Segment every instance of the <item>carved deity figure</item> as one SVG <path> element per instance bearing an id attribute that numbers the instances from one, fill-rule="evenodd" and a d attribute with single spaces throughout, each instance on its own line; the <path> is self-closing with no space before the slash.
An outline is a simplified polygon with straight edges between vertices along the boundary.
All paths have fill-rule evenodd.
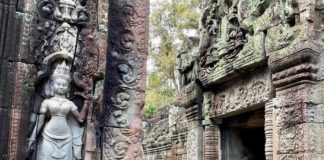
<path id="1" fill-rule="evenodd" d="M 28 148 L 29 150 L 34 149 L 37 143 L 36 152 L 36 160 L 55 160 L 53 159 L 67 160 L 82 159 L 81 153 L 82 145 L 82 140 L 83 128 L 79 123 L 83 123 L 86 110 L 87 107 L 83 107 L 81 113 L 78 112 L 78 107 L 71 101 L 67 99 L 66 94 L 68 93 L 71 80 L 69 68 L 63 60 L 63 64 L 58 64 L 53 73 L 51 77 L 51 83 L 54 93 L 53 97 L 44 100 L 41 104 L 39 117 L 32 134 L 29 140 Z M 45 120 L 50 119 L 47 121 Z"/>
<path id="2" fill-rule="evenodd" d="M 199 52 L 201 61 L 200 64 L 202 67 L 206 67 L 215 63 L 219 60 L 218 54 L 214 51 L 217 50 L 217 46 L 212 44 L 216 44 L 219 42 L 220 30 L 220 17 L 224 14 L 221 10 L 220 6 L 219 1 L 215 0 L 212 0 L 208 6 L 204 9 L 203 14 L 200 20 L 200 33 Z"/>

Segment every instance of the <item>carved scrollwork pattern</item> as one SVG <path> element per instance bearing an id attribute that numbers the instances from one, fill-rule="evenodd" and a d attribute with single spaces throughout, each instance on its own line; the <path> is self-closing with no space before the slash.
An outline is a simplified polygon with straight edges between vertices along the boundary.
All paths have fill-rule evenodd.
<path id="1" fill-rule="evenodd" d="M 107 65 L 105 90 L 107 91 L 105 97 L 105 130 L 104 134 L 106 134 L 103 140 L 104 147 L 103 154 L 103 159 L 142 159 L 143 151 L 140 141 L 142 135 L 141 130 L 142 125 L 141 114 L 141 110 L 144 104 L 145 77 L 146 73 L 145 69 L 146 65 L 146 59 L 148 51 L 147 45 L 148 35 L 148 0 L 136 0 L 132 1 L 128 0 L 113 0 L 109 2 L 109 24 Z M 112 137 L 110 131 L 113 131 L 115 135 Z"/>

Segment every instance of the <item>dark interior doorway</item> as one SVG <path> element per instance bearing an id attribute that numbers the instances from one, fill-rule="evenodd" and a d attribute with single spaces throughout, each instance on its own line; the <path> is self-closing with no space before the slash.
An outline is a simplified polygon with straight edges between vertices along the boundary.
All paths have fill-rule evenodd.
<path id="1" fill-rule="evenodd" d="M 265 145 L 264 122 L 264 109 L 254 111 L 250 112 L 228 118 L 223 119 L 223 123 L 221 126 L 221 137 L 222 159 L 225 160 L 265 160 Z"/>

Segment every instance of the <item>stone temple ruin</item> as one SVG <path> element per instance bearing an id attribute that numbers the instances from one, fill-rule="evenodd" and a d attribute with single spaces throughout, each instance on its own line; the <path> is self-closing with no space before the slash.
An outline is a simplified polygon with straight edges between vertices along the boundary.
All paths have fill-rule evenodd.
<path id="1" fill-rule="evenodd" d="M 185 159 L 194 160 L 324 160 L 324 134 L 323 75 L 323 65 L 324 15 L 324 1 L 316 0 L 211 0 L 206 6 L 200 20 L 200 36 L 198 40 L 193 38 L 186 49 L 180 51 L 178 55 L 178 67 L 182 89 L 180 96 L 170 104 L 160 109 L 154 118 L 146 119 L 144 125 L 145 138 L 143 143 L 146 160 L 168 159 L 173 160 Z"/>
<path id="2" fill-rule="evenodd" d="M 324 0 L 207 0 L 200 21 L 199 38 L 192 38 L 177 55 L 180 76 L 181 94 L 168 105 L 161 107 L 153 118 L 143 120 L 141 111 L 144 105 L 146 78 L 146 61 L 148 53 L 149 0 L 0 0 L 0 160 L 50 159 L 121 160 L 263 160 L 324 160 L 324 55 Z"/>

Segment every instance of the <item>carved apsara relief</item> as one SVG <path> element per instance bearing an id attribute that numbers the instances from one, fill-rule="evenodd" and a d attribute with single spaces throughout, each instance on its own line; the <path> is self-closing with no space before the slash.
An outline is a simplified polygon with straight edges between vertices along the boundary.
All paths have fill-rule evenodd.
<path id="1" fill-rule="evenodd" d="M 84 150 L 82 145 L 89 142 L 88 134 L 96 134 L 90 131 L 91 126 L 93 101 L 97 98 L 91 93 L 96 82 L 103 75 L 97 74 L 96 68 L 98 64 L 89 63 L 88 59 L 81 59 L 75 55 L 85 54 L 80 47 L 84 40 L 80 32 L 82 28 L 89 19 L 89 14 L 86 8 L 86 1 L 82 0 L 40 0 L 36 8 L 40 17 L 35 17 L 35 22 L 34 34 L 40 38 L 34 41 L 32 51 L 36 53 L 36 62 L 38 69 L 36 88 L 33 110 L 38 115 L 34 126 L 34 130 L 29 139 L 29 154 L 33 150 L 33 146 L 37 145 L 35 152 L 37 153 L 36 159 L 49 159 L 53 158 L 68 159 L 80 159 L 84 158 L 82 153 Z M 68 108 L 67 106 L 72 107 L 71 112 L 76 116 L 75 120 L 69 116 L 66 117 L 66 122 L 59 120 L 60 114 L 53 114 L 53 108 Z M 47 115 L 48 108 L 51 112 L 51 120 L 45 124 L 44 130 L 40 130 L 42 126 L 44 122 L 44 115 Z M 61 134 L 61 132 L 68 130 L 69 134 L 66 133 L 64 138 L 60 137 L 58 138 L 56 134 Z M 85 64 L 85 67 L 81 69 L 81 65 L 75 65 L 80 63 Z M 76 123 L 86 121 L 87 125 Z M 51 133 L 46 132 L 48 128 L 52 128 Z M 64 114 L 71 111 L 60 111 Z M 64 92 L 58 85 L 65 88 Z M 82 109 L 81 114 L 77 111 Z M 90 113 L 86 116 L 88 109 Z M 40 132 L 44 132 L 42 137 Z M 52 144 L 53 151 L 50 149 Z M 80 70 L 84 71 L 81 74 Z M 84 147 L 89 149 L 89 146 Z"/>

